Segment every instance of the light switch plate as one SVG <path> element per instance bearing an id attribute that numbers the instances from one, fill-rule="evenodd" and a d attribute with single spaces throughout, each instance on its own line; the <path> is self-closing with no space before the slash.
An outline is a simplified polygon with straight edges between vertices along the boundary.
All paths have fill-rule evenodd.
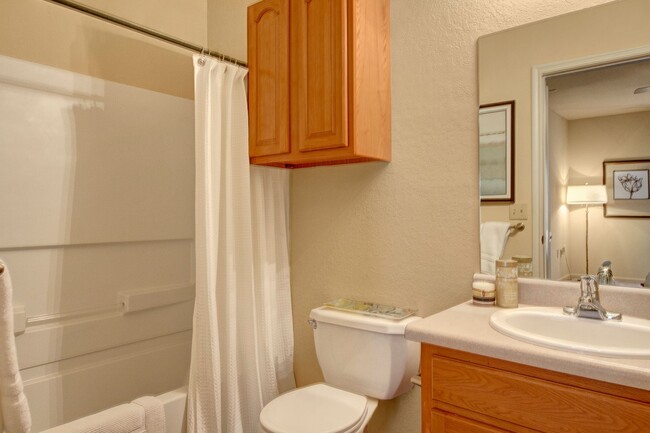
<path id="1" fill-rule="evenodd" d="M 528 220 L 528 208 L 527 204 L 514 204 L 509 207 L 510 220 Z"/>

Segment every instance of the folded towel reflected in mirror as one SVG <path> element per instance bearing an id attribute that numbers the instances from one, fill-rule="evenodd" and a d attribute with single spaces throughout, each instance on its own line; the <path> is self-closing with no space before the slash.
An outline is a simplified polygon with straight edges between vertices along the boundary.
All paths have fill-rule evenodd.
<path id="1" fill-rule="evenodd" d="M 495 275 L 496 271 L 496 260 L 500 259 L 503 253 L 509 234 L 511 226 L 509 222 L 495 221 L 481 223 L 480 232 L 481 264 L 481 272 L 485 274 Z"/>

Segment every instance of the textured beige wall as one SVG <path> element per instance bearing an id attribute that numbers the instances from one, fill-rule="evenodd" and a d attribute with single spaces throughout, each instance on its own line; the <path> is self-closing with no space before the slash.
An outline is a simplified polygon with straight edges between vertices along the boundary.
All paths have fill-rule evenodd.
<path id="1" fill-rule="evenodd" d="M 243 61 L 247 59 L 247 30 L 246 26 L 247 14 L 247 6 L 258 2 L 258 0 L 207 0 L 208 6 L 208 44 L 210 49 L 225 54 Z"/>
<path id="2" fill-rule="evenodd" d="M 77 2 L 106 12 L 121 17 L 130 21 L 203 47 L 207 40 L 207 13 L 208 9 L 207 0 L 148 0 L 139 0 L 135 1 L 123 0 L 119 1 L 111 0 L 76 0 Z"/>
<path id="3" fill-rule="evenodd" d="M 613 2 L 602 8 L 594 8 L 579 14 L 568 15 L 558 19 L 540 22 L 533 25 L 514 29 L 485 37 L 479 40 L 480 104 L 513 99 L 517 101 L 515 130 L 516 152 L 516 203 L 528 204 L 530 219 L 532 194 L 531 107 L 531 68 L 535 65 L 540 65 L 630 48 L 634 48 L 650 44 L 650 28 L 646 19 L 650 14 L 650 3 L 646 0 L 625 0 Z M 504 256 L 508 257 L 513 254 L 531 254 L 533 230 L 527 230 L 508 240 Z M 482 220 L 508 220 L 508 205 L 490 205 L 481 207 Z M 584 6 L 600 4 L 608 1 L 578 1 Z M 557 250 L 556 244 L 552 249 Z"/>
<path id="4" fill-rule="evenodd" d="M 302 169 L 292 175 L 292 289 L 296 343 L 296 376 L 300 385 L 322 379 L 314 353 L 311 330 L 305 322 L 310 309 L 332 298 L 349 297 L 418 308 L 421 315 L 428 315 L 468 299 L 472 273 L 479 269 L 478 238 L 479 211 L 478 192 L 477 110 L 478 106 L 476 38 L 489 33 L 604 2 L 600 0 L 565 1 L 533 0 L 467 1 L 391 0 L 393 127 L 393 159 L 391 163 Z M 382 402 L 370 425 L 370 432 L 420 432 L 420 400 L 417 390 L 393 401 Z"/>

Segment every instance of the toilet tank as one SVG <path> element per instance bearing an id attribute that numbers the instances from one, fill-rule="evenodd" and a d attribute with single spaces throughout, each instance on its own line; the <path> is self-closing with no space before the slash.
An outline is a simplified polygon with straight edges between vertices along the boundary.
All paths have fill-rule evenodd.
<path id="1" fill-rule="evenodd" d="M 384 400 L 391 399 L 411 389 L 410 377 L 418 373 L 420 350 L 420 344 L 404 339 L 404 331 L 407 324 L 421 318 L 413 316 L 400 320 L 394 320 L 335 310 L 321 306 L 311 311 L 310 318 L 315 321 L 314 337 L 317 356 L 326 383 L 351 392 Z"/>

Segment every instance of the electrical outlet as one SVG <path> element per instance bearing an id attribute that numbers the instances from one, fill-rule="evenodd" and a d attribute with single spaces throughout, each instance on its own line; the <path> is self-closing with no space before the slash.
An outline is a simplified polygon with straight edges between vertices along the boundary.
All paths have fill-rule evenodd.
<path id="1" fill-rule="evenodd" d="M 528 208 L 527 204 L 514 204 L 509 207 L 509 212 L 510 220 L 528 220 Z"/>

